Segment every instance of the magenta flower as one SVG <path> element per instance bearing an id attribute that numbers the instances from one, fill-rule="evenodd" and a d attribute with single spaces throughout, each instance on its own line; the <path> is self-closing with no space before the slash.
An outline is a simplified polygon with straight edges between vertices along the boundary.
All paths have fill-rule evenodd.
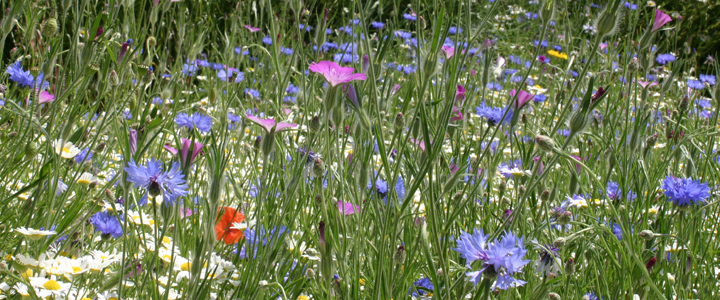
<path id="1" fill-rule="evenodd" d="M 278 123 L 273 119 L 262 119 L 252 115 L 247 115 L 246 118 L 251 121 L 263 127 L 268 133 L 279 132 L 289 128 L 297 127 L 297 124 L 294 124 L 282 122 Z"/>
<path id="2" fill-rule="evenodd" d="M 137 131 L 134 129 L 130 129 L 129 138 L 129 147 L 130 145 L 131 156 L 134 156 L 137 150 Z"/>
<path id="3" fill-rule="evenodd" d="M 466 91 L 464 87 L 458 83 L 455 97 L 455 101 L 464 100 Z"/>
<path id="4" fill-rule="evenodd" d="M 190 164 L 194 161 L 198 154 L 200 154 L 204 145 L 196 141 L 194 144 L 191 156 L 189 163 L 187 158 L 192 141 L 182 137 L 181 163 L 185 166 L 186 162 Z M 178 151 L 177 149 L 169 145 L 166 145 L 163 147 L 174 155 L 177 155 Z"/>
<path id="5" fill-rule="evenodd" d="M 309 68 L 310 71 L 317 73 L 321 73 L 328 82 L 333 87 L 346 83 L 359 80 L 366 80 L 366 75 L 361 73 L 353 73 L 355 68 L 349 67 L 343 67 L 334 62 L 330 61 L 322 61 L 318 63 L 312 63 Z"/>
<path id="6" fill-rule="evenodd" d="M 250 31 L 251 32 L 255 32 L 260 31 L 260 28 L 253 27 L 250 25 L 245 25 L 244 27 Z"/>
<path id="7" fill-rule="evenodd" d="M 652 33 L 653 32 L 659 29 L 669 22 L 673 20 L 672 19 L 671 17 L 660 10 L 656 8 L 655 13 L 655 17 L 652 29 Z"/>
<path id="8" fill-rule="evenodd" d="M 521 90 L 518 95 L 517 99 L 515 103 L 515 107 L 516 109 L 520 109 L 526 105 L 526 104 L 535 96 L 528 93 L 523 90 Z M 510 90 L 510 97 L 514 97 L 516 93 L 517 93 L 515 89 Z"/>
<path id="9" fill-rule="evenodd" d="M 410 141 L 412 143 L 419 146 L 418 147 L 423 151 L 427 150 L 426 149 L 425 142 L 420 140 L 416 140 L 411 138 Z"/>
<path id="10" fill-rule="evenodd" d="M 347 215 L 352 215 L 359 211 L 359 207 L 358 206 L 348 202 L 338 201 L 338 208 L 340 212 L 344 215 L 349 216 Z"/>
<path id="11" fill-rule="evenodd" d="M 640 80 L 636 80 L 636 82 L 642 86 L 643 88 L 644 89 L 648 87 L 657 86 L 658 84 L 658 83 L 654 81 L 652 82 L 648 82 Z"/>
<path id="12" fill-rule="evenodd" d="M 445 55 L 447 59 L 449 59 L 454 56 L 454 53 L 455 49 L 451 47 L 447 46 L 442 46 L 441 49 L 442 51 Z"/>
<path id="13" fill-rule="evenodd" d="M 46 91 L 43 91 L 39 93 L 38 98 L 38 104 L 40 104 L 52 102 L 55 100 L 55 96 Z"/>
<path id="14" fill-rule="evenodd" d="M 453 106 L 452 114 L 450 119 L 451 123 L 452 121 L 463 120 L 463 115 L 460 108 L 456 106 Z"/>

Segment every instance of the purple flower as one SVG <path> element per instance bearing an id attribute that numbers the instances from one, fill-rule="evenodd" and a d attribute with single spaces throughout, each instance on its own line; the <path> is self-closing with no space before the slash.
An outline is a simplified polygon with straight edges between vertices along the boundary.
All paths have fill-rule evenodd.
<path id="1" fill-rule="evenodd" d="M 519 272 L 521 268 L 531 261 L 523 259 L 527 251 L 524 247 L 523 243 L 523 238 L 517 238 L 512 232 L 507 232 L 501 240 L 496 240 L 492 244 L 488 240 L 489 235 L 485 235 L 483 231 L 475 229 L 473 236 L 463 231 L 457 242 L 458 248 L 453 249 L 461 254 L 466 260 L 468 267 L 472 262 L 477 260 L 482 262 L 480 270 L 466 273 L 470 281 L 477 285 L 484 271 L 498 276 L 493 288 L 506 289 L 523 285 L 527 282 L 513 278 L 512 275 Z"/>
<path id="2" fill-rule="evenodd" d="M 175 117 L 175 122 L 178 126 L 187 128 L 191 130 L 195 128 L 202 132 L 209 132 L 211 128 L 212 124 L 212 119 L 208 116 L 204 115 L 200 113 L 195 113 L 191 116 L 185 113 L 180 113 Z"/>
<path id="3" fill-rule="evenodd" d="M 700 74 L 699 76 L 699 80 L 704 83 L 708 83 L 711 87 L 712 86 L 716 84 L 716 78 L 714 75 L 710 75 Z"/>
<path id="4" fill-rule="evenodd" d="M 622 198 L 622 191 L 619 186 L 618 183 L 611 181 L 610 180 L 607 184 L 606 194 L 608 198 L 614 200 L 618 200 Z M 636 199 L 637 195 L 631 191 L 628 191 L 627 195 L 627 199 L 631 201 Z"/>
<path id="5" fill-rule="evenodd" d="M 499 124 L 502 122 L 509 123 L 512 116 L 512 111 L 508 112 L 503 120 L 503 116 L 506 110 L 507 109 L 499 107 L 490 107 L 486 105 L 484 101 L 479 105 L 481 106 L 476 107 L 476 114 L 487 119 L 488 122 L 491 126 Z"/>
<path id="6" fill-rule="evenodd" d="M 16 61 L 16 62 L 8 66 L 6 73 L 10 75 L 9 79 L 15 82 L 22 87 L 32 87 L 35 80 L 29 71 L 23 70 L 22 66 L 20 61 Z"/>
<path id="7" fill-rule="evenodd" d="M 279 132 L 289 128 L 297 127 L 297 124 L 288 123 L 282 122 L 278 123 L 273 119 L 262 119 L 258 117 L 251 115 L 244 116 L 249 120 L 263 127 L 268 133 Z"/>
<path id="8" fill-rule="evenodd" d="M 376 21 L 372 21 L 374 22 L 371 22 L 371 26 L 376 29 L 380 29 L 384 27 L 385 24 L 381 22 Z"/>
<path id="9" fill-rule="evenodd" d="M 700 90 L 704 89 L 705 86 L 704 85 L 700 80 L 696 80 L 688 79 L 687 81 L 687 85 L 688 87 L 696 90 Z"/>
<path id="10" fill-rule="evenodd" d="M 187 158 L 191 147 L 192 141 L 182 137 L 182 148 L 180 152 L 181 154 L 181 164 L 184 166 L 189 165 L 193 163 L 198 154 L 202 153 L 202 149 L 204 145 L 196 141 L 193 146 L 192 152 L 189 162 Z M 163 147 L 174 155 L 177 155 L 178 151 L 177 149 L 169 145 L 166 145 Z"/>
<path id="11" fill-rule="evenodd" d="M 91 159 L 92 159 L 93 155 L 89 150 L 87 147 L 81 151 L 78 155 L 74 157 L 75 162 L 79 164 L 80 164 Z"/>
<path id="12" fill-rule="evenodd" d="M 670 53 L 665 53 L 667 54 L 660 54 L 656 57 L 656 61 L 660 64 L 663 65 L 669 62 L 673 62 L 676 59 L 674 55 Z"/>
<path id="13" fill-rule="evenodd" d="M 653 32 L 661 28 L 667 23 L 673 20 L 672 19 L 671 17 L 660 10 L 656 8 L 655 12 L 655 16 L 652 29 Z"/>
<path id="14" fill-rule="evenodd" d="M 127 181 L 134 183 L 136 188 L 143 188 L 146 192 L 139 202 L 140 205 L 145 205 L 149 194 L 154 197 L 162 194 L 165 202 L 169 204 L 173 204 L 176 198 L 187 195 L 187 185 L 178 162 L 174 162 L 169 171 L 163 171 L 162 166 L 162 162 L 153 158 L 147 162 L 147 166 L 137 165 L 133 159 L 128 163 L 128 167 L 124 168 L 128 175 Z"/>
<path id="15" fill-rule="evenodd" d="M 429 291 L 433 291 L 434 287 L 430 279 L 426 277 L 424 277 L 413 282 L 413 286 L 408 290 L 408 293 L 412 293 L 412 296 L 416 297 L 421 296 L 428 294 Z"/>
<path id="16" fill-rule="evenodd" d="M 355 213 L 359 211 L 359 207 L 349 202 L 338 201 L 338 208 L 340 212 L 341 213 L 346 216 L 355 214 Z"/>
<path id="17" fill-rule="evenodd" d="M 366 80 L 366 75 L 361 73 L 353 73 L 355 68 L 349 67 L 343 67 L 334 62 L 328 61 L 322 61 L 318 63 L 312 63 L 309 68 L 310 71 L 317 73 L 321 73 L 331 86 L 334 87 L 341 84 L 348 83 L 353 81 L 362 80 Z"/>
<path id="18" fill-rule="evenodd" d="M 87 220 L 95 227 L 95 231 L 100 231 L 104 235 L 111 235 L 115 238 L 121 237 L 123 233 L 122 226 L 119 221 L 118 216 L 112 215 L 107 211 L 104 211 L 96 213 Z"/>
<path id="19" fill-rule="evenodd" d="M 249 31 L 254 33 L 255 32 L 260 31 L 260 28 L 257 28 L 250 25 L 246 25 L 243 27 L 249 30 Z"/>
<path id="20" fill-rule="evenodd" d="M 404 13 L 402 17 L 410 21 L 416 21 L 417 19 L 417 17 L 415 13 L 410 13 L 412 14 L 406 13 Z"/>
<path id="21" fill-rule="evenodd" d="M 520 91 L 517 98 L 515 102 L 515 110 L 518 110 L 524 107 L 529 101 L 533 99 L 533 95 L 528 93 L 523 90 L 520 90 Z M 516 92 L 517 93 L 515 89 L 513 89 L 509 92 L 511 97 L 515 97 Z"/>
<path id="22" fill-rule="evenodd" d="M 693 202 L 698 205 L 702 205 L 709 196 L 710 198 L 710 189 L 707 183 L 702 183 L 698 180 L 694 180 L 690 178 L 678 178 L 671 176 L 667 176 L 662 185 L 664 192 L 668 199 L 668 202 L 672 201 L 679 206 L 685 206 L 693 204 Z"/>

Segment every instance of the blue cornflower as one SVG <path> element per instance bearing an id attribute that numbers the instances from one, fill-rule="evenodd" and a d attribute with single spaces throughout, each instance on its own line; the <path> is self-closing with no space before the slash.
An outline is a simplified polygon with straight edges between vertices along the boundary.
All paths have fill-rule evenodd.
<path id="1" fill-rule="evenodd" d="M 491 90 L 503 91 L 503 86 L 496 82 L 491 82 L 487 84 L 487 88 Z"/>
<path id="2" fill-rule="evenodd" d="M 664 192 L 668 199 L 668 202 L 672 201 L 679 206 L 685 206 L 693 204 L 693 202 L 698 205 L 702 205 L 709 196 L 710 198 L 710 189 L 707 183 L 702 183 L 698 180 L 694 180 L 691 178 L 678 178 L 671 176 L 667 176 L 662 185 Z"/>
<path id="3" fill-rule="evenodd" d="M 514 178 L 514 176 L 521 176 L 525 173 L 520 169 L 522 166 L 522 160 L 518 159 L 514 161 L 511 160 L 506 163 L 503 163 L 499 165 L 498 170 L 501 174 L 502 175 L 507 178 Z"/>
<path id="4" fill-rule="evenodd" d="M 333 60 L 337 62 L 346 63 L 358 62 L 359 60 L 359 55 L 355 54 L 355 55 L 348 53 L 337 53 L 333 55 Z"/>
<path id="5" fill-rule="evenodd" d="M 286 89 L 286 93 L 291 94 L 295 94 L 299 92 L 300 90 L 300 88 L 296 86 L 291 83 L 289 83 L 287 88 Z"/>
<path id="6" fill-rule="evenodd" d="M 246 88 L 244 91 L 244 93 L 249 95 L 253 97 L 254 98 L 260 98 L 260 92 L 257 90 L 249 88 Z"/>
<path id="7" fill-rule="evenodd" d="M 227 71 L 224 69 L 219 70 L 217 73 L 217 77 L 222 81 L 224 81 L 233 80 L 233 76 L 235 76 L 234 81 L 236 83 L 238 83 L 244 80 L 244 72 L 240 72 L 240 71 L 234 68 L 228 68 Z"/>
<path id="8" fill-rule="evenodd" d="M 716 84 L 716 78 L 714 75 L 710 75 L 700 74 L 699 76 L 699 80 L 704 83 L 708 83 L 711 87 L 712 86 Z"/>
<path id="9" fill-rule="evenodd" d="M 384 27 L 385 24 L 381 22 L 376 21 L 372 21 L 374 22 L 371 22 L 371 26 L 376 29 L 380 29 Z"/>
<path id="10" fill-rule="evenodd" d="M 546 48 L 548 46 L 548 42 L 545 40 L 544 39 L 541 43 L 539 40 L 535 40 L 534 43 L 535 47 L 536 46 L 540 45 L 541 47 Z"/>
<path id="11" fill-rule="evenodd" d="M 429 291 L 434 291 L 434 287 L 430 279 L 426 277 L 424 277 L 413 282 L 413 286 L 408 290 L 408 293 L 412 293 L 412 296 L 417 297 L 422 296 L 429 293 L 427 292 Z"/>
<path id="12" fill-rule="evenodd" d="M 68 186 L 62 180 L 58 179 L 57 181 L 56 192 L 56 196 L 60 196 L 61 194 L 67 190 Z"/>
<path id="13" fill-rule="evenodd" d="M 181 197 L 187 194 L 187 185 L 181 170 L 179 162 L 174 162 L 169 171 L 163 171 L 161 161 L 153 159 L 148 161 L 146 166 L 138 166 L 134 161 L 128 162 L 128 167 L 124 168 L 128 175 L 127 181 L 134 183 L 136 188 L 141 188 L 145 189 L 145 193 L 139 202 L 140 205 L 145 205 L 149 194 L 154 197 L 162 194 L 165 202 L 169 204 L 174 204 L 176 198 Z"/>
<path id="14" fill-rule="evenodd" d="M 228 128 L 229 130 L 233 130 L 235 129 L 237 125 L 241 120 L 240 116 L 235 115 L 231 113 L 228 113 L 227 115 L 230 122 L 230 124 L 228 124 Z"/>
<path id="15" fill-rule="evenodd" d="M 118 216 L 112 215 L 107 211 L 102 211 L 95 214 L 89 218 L 89 222 L 95 227 L 95 231 L 100 231 L 104 235 L 111 235 L 115 238 L 121 237 L 123 233 L 122 226 L 119 221 Z"/>
<path id="16" fill-rule="evenodd" d="M 638 8 L 637 4 L 633 4 L 628 2 L 625 2 L 623 5 L 627 8 L 631 10 L 636 10 Z"/>
<path id="17" fill-rule="evenodd" d="M 191 130 L 195 128 L 202 132 L 209 132 L 211 128 L 212 124 L 212 119 L 208 116 L 204 115 L 200 113 L 195 113 L 191 116 L 185 113 L 180 113 L 175 117 L 175 122 L 178 126 L 187 128 Z"/>
<path id="18" fill-rule="evenodd" d="M 387 181 L 383 180 L 378 176 L 375 182 L 376 191 L 380 195 L 387 205 L 387 196 L 389 188 Z M 399 176 L 396 182 L 395 187 L 395 191 L 398 199 L 401 204 L 403 200 L 405 195 L 405 187 L 403 177 Z M 371 180 L 368 184 L 368 189 L 372 191 L 372 183 Z M 377 172 L 375 174 L 377 177 Z"/>
<path id="19" fill-rule="evenodd" d="M 272 40 L 269 36 L 265 36 L 264 38 L 263 36 L 262 42 L 267 45 L 272 45 Z"/>
<path id="20" fill-rule="evenodd" d="M 532 98 L 533 101 L 538 102 L 544 102 L 547 98 L 547 96 L 543 94 L 536 94 L 535 97 Z"/>
<path id="21" fill-rule="evenodd" d="M 616 200 L 617 200 L 621 199 L 622 195 L 622 191 L 620 188 L 618 183 L 611 181 L 607 182 L 606 195 L 609 199 Z M 627 195 L 627 199 L 631 201 L 634 200 L 637 196 L 634 192 L 630 191 L 628 191 Z"/>
<path id="22" fill-rule="evenodd" d="M 406 20 L 412 21 L 416 21 L 417 19 L 416 15 L 407 13 L 404 13 L 403 16 Z"/>
<path id="23" fill-rule="evenodd" d="M 700 80 L 696 80 L 688 79 L 687 82 L 687 86 L 690 88 L 697 90 L 701 90 L 705 88 L 705 85 Z"/>
<path id="24" fill-rule="evenodd" d="M 293 49 L 291 48 L 281 47 L 280 50 L 280 52 L 288 56 L 292 55 L 293 53 Z"/>
<path id="25" fill-rule="evenodd" d="M 8 66 L 6 73 L 10 75 L 9 79 L 15 82 L 22 87 L 32 87 L 34 83 L 34 79 L 30 72 L 23 70 L 22 66 L 20 61 L 16 61 L 16 62 Z"/>
<path id="26" fill-rule="evenodd" d="M 496 125 L 502 123 L 502 122 L 509 123 L 512 116 L 512 110 L 508 111 L 504 119 L 503 118 L 504 113 L 505 115 L 506 108 L 496 107 L 490 107 L 486 105 L 484 101 L 479 105 L 481 106 L 476 107 L 476 114 L 487 119 L 488 123 L 491 125 Z"/>
<path id="27" fill-rule="evenodd" d="M 84 149 L 74 157 L 75 162 L 79 164 L 80 164 L 91 159 L 92 159 L 93 155 L 90 151 L 88 147 L 87 147 Z"/>
<path id="28" fill-rule="evenodd" d="M 459 28 L 455 26 L 453 26 L 448 29 L 448 33 L 452 35 L 459 34 L 461 34 L 463 30 L 462 28 Z"/>
<path id="29" fill-rule="evenodd" d="M 470 281 L 477 285 L 485 271 L 493 275 L 497 275 L 497 280 L 492 288 L 506 289 L 524 285 L 526 282 L 513 278 L 513 274 L 519 272 L 521 268 L 531 261 L 523 259 L 527 251 L 524 247 L 523 243 L 523 238 L 517 238 L 512 232 L 507 232 L 500 241 L 496 239 L 493 244 L 488 241 L 489 235 L 485 235 L 482 229 L 479 232 L 476 228 L 473 235 L 463 232 L 457 242 L 458 247 L 453 249 L 461 254 L 462 257 L 466 259 L 466 263 L 469 267 L 473 261 L 478 261 L 482 262 L 479 270 L 466 273 Z"/>
<path id="30" fill-rule="evenodd" d="M 195 75 L 198 68 L 197 64 L 191 63 L 193 64 L 189 64 L 185 63 L 183 66 L 182 73 L 186 76 L 193 76 Z"/>
<path id="31" fill-rule="evenodd" d="M 668 53 L 664 54 L 660 54 L 656 57 L 656 61 L 661 65 L 663 65 L 669 62 L 671 62 L 675 61 L 676 57 L 672 54 L 671 53 Z"/>
<path id="32" fill-rule="evenodd" d="M 412 65 L 405 65 L 407 66 L 403 66 L 403 73 L 407 75 L 415 73 L 416 69 L 416 67 Z"/>
<path id="33" fill-rule="evenodd" d="M 394 35 L 403 39 L 408 39 L 412 37 L 412 33 L 403 31 L 402 30 L 398 30 L 394 32 Z"/>

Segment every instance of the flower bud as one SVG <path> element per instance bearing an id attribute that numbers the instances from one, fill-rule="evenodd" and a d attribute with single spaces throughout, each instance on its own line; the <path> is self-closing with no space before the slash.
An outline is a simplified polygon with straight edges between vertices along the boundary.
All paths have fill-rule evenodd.
<path id="1" fill-rule="evenodd" d="M 633 72 L 638 70 L 640 66 L 640 65 L 639 61 L 637 57 L 633 57 L 627 67 L 629 71 Z"/>
<path id="2" fill-rule="evenodd" d="M 34 159 L 36 156 L 38 152 L 38 148 L 36 144 L 33 142 L 31 142 L 27 144 L 25 148 L 25 156 L 30 160 Z"/>
<path id="3" fill-rule="evenodd" d="M 688 97 L 686 95 L 680 102 L 679 107 L 678 107 L 680 112 L 684 112 L 688 110 L 689 106 L 689 102 L 690 102 Z"/>
<path id="4" fill-rule="evenodd" d="M 561 248 L 565 246 L 567 240 L 566 239 L 562 237 L 558 237 L 553 243 L 553 246 L 556 248 Z"/>
<path id="5" fill-rule="evenodd" d="M 316 177 L 321 178 L 323 177 L 325 173 L 326 167 L 325 163 L 319 158 L 318 158 L 316 159 L 315 159 L 313 167 L 313 172 Z"/>
<path id="6" fill-rule="evenodd" d="M 405 120 L 404 115 L 400 112 L 396 115 L 394 124 L 396 132 L 397 131 L 402 131 L 405 127 Z"/>
<path id="7" fill-rule="evenodd" d="M 306 277 L 311 280 L 315 278 L 316 274 L 316 273 L 312 268 L 308 268 L 306 272 Z"/>
<path id="8" fill-rule="evenodd" d="M 571 275 L 575 272 L 575 263 L 573 258 L 569 258 L 565 265 L 565 268 L 566 274 Z"/>
<path id="9" fill-rule="evenodd" d="M 669 283 L 674 284 L 675 284 L 675 280 L 676 281 L 674 276 L 670 273 L 666 273 L 666 277 L 667 277 Z"/>
<path id="10" fill-rule="evenodd" d="M 320 120 L 318 116 L 314 116 L 311 121 L 309 127 L 310 131 L 314 133 L 320 132 L 319 131 L 321 126 L 320 124 Z"/>
<path id="11" fill-rule="evenodd" d="M 97 152 L 101 152 L 105 149 L 106 145 L 106 143 L 104 142 L 99 143 L 95 148 L 96 153 Z"/>
<path id="12" fill-rule="evenodd" d="M 110 74 L 108 79 L 111 86 L 117 86 L 120 84 L 119 77 L 116 72 L 115 70 L 112 70 Z"/>
<path id="13" fill-rule="evenodd" d="M 598 36 L 603 37 L 609 36 L 614 34 L 617 30 L 622 20 L 624 15 L 622 10 L 617 10 L 613 5 L 608 5 L 602 13 L 595 22 L 595 29 L 597 30 Z"/>
<path id="14" fill-rule="evenodd" d="M 650 230 L 644 230 L 639 233 L 639 235 L 640 237 L 645 240 L 648 241 L 652 240 L 654 237 L 654 233 Z"/>
<path id="15" fill-rule="evenodd" d="M 540 198 L 543 202 L 547 202 L 550 197 L 550 192 L 549 190 L 545 190 L 541 193 Z"/>
<path id="16" fill-rule="evenodd" d="M 400 247 L 399 245 L 394 256 L 395 263 L 398 265 L 402 265 L 404 262 L 406 258 L 406 253 L 404 243 L 401 243 Z"/>
<path id="17" fill-rule="evenodd" d="M 548 294 L 550 300 L 561 300 L 561 296 L 560 298 L 559 294 L 552 292 L 550 292 L 549 295 Z"/>
<path id="18" fill-rule="evenodd" d="M 254 142 L 253 147 L 255 150 L 259 150 L 261 147 L 262 141 L 262 137 L 258 135 Z"/>
<path id="19" fill-rule="evenodd" d="M 553 0 L 546 0 L 541 7 L 540 13 L 539 14 L 544 26 L 546 26 L 555 16 L 556 10 L 556 6 Z"/>
<path id="20" fill-rule="evenodd" d="M 656 133 L 650 136 L 646 139 L 646 146 L 649 148 L 651 148 L 655 146 L 658 139 L 658 134 Z"/>
<path id="21" fill-rule="evenodd" d="M 562 224 L 560 225 L 565 225 L 569 224 L 572 219 L 572 213 L 569 211 L 563 211 L 557 218 L 557 223 Z"/>
<path id="22" fill-rule="evenodd" d="M 540 134 L 536 135 L 535 140 L 540 150 L 547 152 L 550 152 L 554 150 L 556 146 L 554 141 L 550 137 L 543 135 L 538 135 Z"/>
<path id="23" fill-rule="evenodd" d="M 506 182 L 505 180 L 502 180 L 499 185 L 498 188 L 500 196 L 501 195 L 505 192 L 507 183 Z"/>
<path id="24" fill-rule="evenodd" d="M 55 18 L 51 18 L 47 20 L 46 20 L 44 26 L 43 24 L 42 33 L 43 37 L 49 38 L 51 37 L 57 32 L 58 28 L 58 23 L 56 19 Z"/>

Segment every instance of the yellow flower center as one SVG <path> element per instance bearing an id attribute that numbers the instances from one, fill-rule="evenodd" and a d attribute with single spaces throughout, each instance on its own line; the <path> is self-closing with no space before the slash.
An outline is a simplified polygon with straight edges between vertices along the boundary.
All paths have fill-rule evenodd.
<path id="1" fill-rule="evenodd" d="M 189 271 L 191 266 L 191 263 L 190 262 L 186 262 L 180 265 L 182 266 L 180 267 L 182 271 Z"/>
<path id="2" fill-rule="evenodd" d="M 67 154 L 69 154 L 71 152 L 69 148 L 65 147 L 62 148 L 62 153 Z"/>
<path id="3" fill-rule="evenodd" d="M 77 273 L 81 271 L 82 269 L 80 267 L 74 266 L 71 268 L 73 269 L 73 273 Z"/>
<path id="4" fill-rule="evenodd" d="M 80 179 L 79 178 L 78 183 L 84 186 L 88 186 L 90 183 L 90 181 L 86 179 Z"/>
<path id="5" fill-rule="evenodd" d="M 57 281 L 53 280 L 48 280 L 47 282 L 43 284 L 43 287 L 48 290 L 60 290 L 61 288 L 61 287 Z"/>

